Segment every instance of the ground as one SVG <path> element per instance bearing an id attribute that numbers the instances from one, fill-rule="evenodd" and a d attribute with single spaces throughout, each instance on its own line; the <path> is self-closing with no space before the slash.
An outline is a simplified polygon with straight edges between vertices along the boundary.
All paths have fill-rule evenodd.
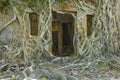
<path id="1" fill-rule="evenodd" d="M 83 60 L 79 57 L 53 57 L 51 58 L 43 58 L 38 61 L 39 60 L 34 61 L 31 65 L 31 63 L 25 63 L 16 65 L 14 64 L 8 67 L 7 70 L 3 69 L 3 67 L 1 67 L 1 70 L 4 72 L 1 72 L 0 77 L 1 80 L 120 80 L 120 71 L 119 58 L 115 57 L 117 58 L 114 60 L 109 61 L 105 61 L 105 59 L 101 60 L 98 59 L 98 60 L 99 61 L 95 60 L 91 62 L 92 61 L 87 61 Z M 10 65 L 9 62 L 8 65 Z"/>

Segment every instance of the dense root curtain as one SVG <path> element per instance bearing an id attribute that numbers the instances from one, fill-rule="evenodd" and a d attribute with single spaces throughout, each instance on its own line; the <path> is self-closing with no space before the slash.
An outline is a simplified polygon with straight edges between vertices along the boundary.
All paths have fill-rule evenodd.
<path id="1" fill-rule="evenodd" d="M 12 59 L 20 55 L 24 56 L 24 60 L 26 61 L 34 59 L 39 59 L 43 53 L 44 56 L 51 54 L 52 54 L 50 49 L 49 51 L 50 46 L 52 46 L 52 42 L 51 35 L 52 37 L 51 28 L 52 14 L 52 10 L 56 10 L 53 8 L 57 7 L 56 3 L 63 4 L 61 3 L 65 3 L 68 1 L 61 0 L 60 2 L 56 0 L 47 0 L 43 1 L 39 0 L 33 1 L 33 3 L 31 4 L 27 4 L 20 1 L 20 2 L 14 1 L 16 0 L 11 0 L 10 2 L 11 8 L 14 14 L 13 19 L 9 21 L 5 24 L 3 28 L 0 28 L 0 30 L 1 30 L 7 26 L 12 26 L 9 28 L 13 29 L 14 36 L 9 49 L 9 53 L 14 56 Z M 88 56 L 92 59 L 96 57 L 96 58 L 102 55 L 106 55 L 115 54 L 119 55 L 120 51 L 120 22 L 119 24 L 120 18 L 120 9 L 119 11 L 120 1 L 118 0 L 92 0 L 94 4 L 91 5 L 95 5 L 95 9 L 94 16 L 92 24 L 91 34 L 89 37 L 87 34 L 84 27 L 85 27 L 84 23 L 81 22 L 87 14 L 89 14 L 90 11 L 91 13 L 93 9 L 86 0 L 78 1 L 80 0 L 71 0 L 71 2 L 75 3 L 78 10 L 79 11 L 80 10 L 85 14 L 78 19 L 79 20 L 80 20 L 83 31 L 83 34 L 80 38 L 79 36 L 75 34 L 74 37 L 76 36 L 76 37 L 73 42 L 74 45 L 77 40 L 78 50 L 78 54 L 84 57 L 90 55 Z M 39 16 L 39 32 L 37 37 L 29 37 L 29 23 L 30 25 L 29 18 L 29 13 L 32 13 L 32 11 L 36 12 Z M 6 20 L 7 18 L 12 16 L 6 16 Z M 23 6 L 27 9 L 25 9 L 22 7 L 19 6 Z M 56 7 L 51 7 L 54 5 Z M 14 4 L 17 3 L 17 5 Z M 7 9 L 8 8 L 4 9 L 7 10 Z M 79 16 L 76 17 L 79 18 Z M 28 22 L 25 21 L 27 20 Z"/>
<path id="2" fill-rule="evenodd" d="M 118 0 L 99 0 L 95 2 L 95 7 L 96 7 L 93 20 L 92 23 L 92 29 L 91 31 L 92 33 L 89 37 L 85 31 L 84 34 L 84 39 L 81 44 L 79 44 L 79 49 L 79 53 L 85 57 L 87 55 L 89 55 L 91 59 L 96 58 L 97 58 L 102 55 L 104 56 L 108 56 L 108 57 L 112 54 L 119 55 L 120 51 L 120 26 L 119 24 L 120 14 L 118 6 L 120 6 L 120 1 Z M 81 5 L 77 4 L 78 8 L 82 8 Z M 78 43 L 82 42 L 81 41 L 81 38 L 79 42 L 78 40 Z M 81 3 L 81 1 L 77 2 L 75 3 Z M 88 3 L 85 3 L 83 0 L 83 4 L 86 4 Z M 83 29 L 85 25 L 82 25 Z M 83 8 L 85 12 L 85 10 L 87 9 Z M 85 13 L 88 14 L 90 13 Z M 73 0 L 75 1 L 77 0 Z M 85 8 L 85 5 L 84 6 Z"/>

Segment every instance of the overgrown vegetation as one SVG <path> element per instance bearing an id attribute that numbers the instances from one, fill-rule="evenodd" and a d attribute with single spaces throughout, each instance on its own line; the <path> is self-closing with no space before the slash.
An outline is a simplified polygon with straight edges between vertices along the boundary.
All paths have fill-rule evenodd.
<path id="1" fill-rule="evenodd" d="M 9 4 L 8 0 L 0 0 L 0 8 L 2 8 L 7 5 Z"/>
<path id="2" fill-rule="evenodd" d="M 23 70 L 21 76 L 23 73 L 25 77 L 28 78 L 28 73 L 27 75 L 26 71 L 31 72 L 37 67 L 37 69 L 39 69 L 37 65 L 43 69 L 48 69 L 49 67 L 48 74 L 50 75 L 58 70 L 58 74 L 64 78 L 64 80 L 66 80 L 65 76 L 67 76 L 67 73 L 62 74 L 60 73 L 69 70 L 69 72 L 74 73 L 74 71 L 80 70 L 79 74 L 80 73 L 81 73 L 88 70 L 88 71 L 92 72 L 95 70 L 96 66 L 101 68 L 101 67 L 107 70 L 120 71 L 119 61 L 120 49 L 120 22 L 119 24 L 120 18 L 120 14 L 119 10 L 120 2 L 119 0 L 92 0 L 94 3 L 94 7 L 90 5 L 87 2 L 87 0 L 68 0 L 71 2 L 77 5 L 75 7 L 83 13 L 86 13 L 81 17 L 77 16 L 77 20 L 81 21 L 81 25 L 83 33 L 81 33 L 80 38 L 77 34 L 73 35 L 76 36 L 73 42 L 77 41 L 78 45 L 78 56 L 74 57 L 54 57 L 48 47 L 52 45 L 51 37 L 52 35 L 50 26 L 52 21 L 52 10 L 56 10 L 59 13 L 56 9 L 57 5 L 53 5 L 56 4 L 62 4 L 62 5 L 68 1 L 66 0 L 15 0 L 9 0 L 9 5 L 3 6 L 8 1 L 6 0 L 1 0 L 0 3 L 0 8 L 4 6 L 2 10 L 0 15 L 4 15 L 5 21 L 4 25 L 0 25 L 0 32 L 4 30 L 4 29 L 8 27 L 13 30 L 13 38 L 8 46 L 8 51 L 5 52 L 5 56 L 4 59 L 6 63 L 15 64 L 17 65 L 17 68 L 21 68 L 18 65 L 23 64 L 27 65 L 28 63 L 32 64 L 28 67 L 28 66 Z M 39 32 L 37 37 L 30 37 L 29 30 L 30 22 L 25 22 L 29 20 L 29 13 L 30 13 L 34 12 L 38 14 L 39 20 Z M 83 22 L 86 15 L 93 12 L 94 12 L 94 15 L 92 27 L 92 34 L 88 37 L 86 32 L 85 31 L 85 26 Z M 52 80 L 60 80 L 58 75 L 58 77 L 54 77 L 54 79 Z M 43 71 L 46 75 L 47 70 Z M 79 33 L 77 29 L 75 33 Z M 52 69 L 56 67 L 56 70 Z M 14 77 L 14 78 L 18 77 L 21 78 L 18 76 Z M 34 61 L 38 61 L 38 63 L 36 62 Z M 75 44 L 74 47 L 76 46 Z M 22 70 L 17 70 L 20 71 Z"/>

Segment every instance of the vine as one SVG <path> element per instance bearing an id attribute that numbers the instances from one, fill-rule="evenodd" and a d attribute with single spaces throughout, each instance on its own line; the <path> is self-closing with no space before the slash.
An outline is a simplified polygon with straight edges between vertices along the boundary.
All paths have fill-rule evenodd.
<path id="1" fill-rule="evenodd" d="M 28 61 L 27 56 L 28 54 L 29 56 L 29 61 L 34 55 L 32 54 L 36 53 L 37 56 L 35 57 L 39 57 L 42 55 L 46 55 L 48 56 L 49 54 L 53 56 L 50 50 L 48 50 L 49 46 L 52 45 L 51 37 L 52 35 L 50 25 L 51 27 L 52 17 L 52 10 L 55 8 L 51 6 L 56 3 L 57 3 L 56 1 L 46 0 L 26 0 L 27 2 L 27 4 L 21 4 L 24 6 L 28 6 L 29 4 L 29 7 L 25 9 L 23 7 L 22 11 L 19 6 L 21 3 L 16 4 L 18 5 L 13 6 L 14 4 L 11 0 L 10 3 L 12 9 L 15 16 L 15 18 L 11 20 L 5 26 L 4 24 L 5 28 L 16 20 L 15 26 L 13 23 L 13 27 L 12 27 L 15 33 L 13 41 L 14 42 L 16 41 L 16 44 L 20 44 L 20 49 L 18 49 L 10 48 L 12 49 L 16 52 L 21 55 L 24 54 L 25 61 Z M 113 4 L 116 5 L 117 1 L 110 0 L 113 2 L 111 2 L 107 0 L 100 0 L 95 3 L 99 5 L 95 5 L 97 8 L 95 11 L 92 28 L 93 28 L 93 30 L 92 34 L 88 37 L 86 32 L 85 31 L 84 19 L 86 15 L 90 12 L 92 13 L 94 10 L 94 8 L 84 1 L 74 0 L 75 1 L 70 0 L 74 3 L 75 3 L 79 11 L 80 9 L 82 13 L 86 13 L 79 18 L 77 20 L 81 22 L 82 29 L 84 33 L 83 34 L 80 39 L 77 34 L 74 35 L 77 36 L 77 37 L 73 40 L 78 41 L 78 54 L 86 59 L 95 60 L 92 58 L 97 58 L 101 56 L 110 55 L 112 54 L 110 53 L 114 53 L 118 55 L 120 51 L 119 41 L 119 26 L 117 21 L 119 21 L 119 16 L 118 11 L 115 15 L 115 12 L 116 11 L 118 6 L 116 6 L 116 9 L 114 12 Z M 35 10 L 37 12 L 39 19 L 39 36 L 37 37 L 31 38 L 27 38 L 29 37 L 28 28 L 30 23 L 25 23 L 27 18 L 29 22 L 29 13 L 30 13 Z M 13 48 L 15 43 L 10 43 L 13 45 L 11 45 Z M 65 0 L 59 0 L 61 2 Z M 19 32 L 21 34 L 16 34 Z M 62 3 L 57 2 L 60 4 Z M 16 55 L 14 52 L 13 54 Z"/>

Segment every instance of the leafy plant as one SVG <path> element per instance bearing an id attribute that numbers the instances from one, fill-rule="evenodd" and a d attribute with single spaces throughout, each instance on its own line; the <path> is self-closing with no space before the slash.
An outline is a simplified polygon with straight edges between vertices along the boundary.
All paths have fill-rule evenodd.
<path id="1" fill-rule="evenodd" d="M 56 77 L 55 80 L 61 80 L 60 77 Z"/>
<path id="2" fill-rule="evenodd" d="M 0 7 L 3 7 L 4 5 L 8 0 L 0 0 Z"/>
<path id="3" fill-rule="evenodd" d="M 32 0 L 26 0 L 29 6 L 33 6 L 34 5 L 34 1 Z"/>
<path id="4" fill-rule="evenodd" d="M 112 61 L 108 62 L 109 65 L 113 65 L 119 63 L 115 60 L 110 60 Z"/>
<path id="5" fill-rule="evenodd" d="M 105 65 L 107 64 L 103 61 L 99 61 L 98 64 L 98 66 L 103 67 L 107 66 Z"/>
<path id="6" fill-rule="evenodd" d="M 52 80 L 61 80 L 61 78 L 59 77 L 54 77 L 56 78 Z"/>
<path id="7" fill-rule="evenodd" d="M 110 70 L 117 71 L 119 71 L 120 69 L 119 67 L 115 66 L 111 66 L 113 65 L 109 66 L 110 68 Z"/>
<path id="8" fill-rule="evenodd" d="M 0 7 L 3 7 L 3 4 L 1 0 L 0 3 Z"/>

